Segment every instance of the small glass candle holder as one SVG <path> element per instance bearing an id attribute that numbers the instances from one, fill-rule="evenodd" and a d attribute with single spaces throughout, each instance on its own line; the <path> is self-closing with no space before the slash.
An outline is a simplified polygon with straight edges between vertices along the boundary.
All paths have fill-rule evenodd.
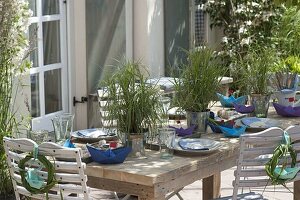
<path id="1" fill-rule="evenodd" d="M 48 131 L 46 130 L 28 130 L 28 138 L 34 141 L 38 144 L 41 144 L 42 142 L 46 142 L 48 137 Z"/>

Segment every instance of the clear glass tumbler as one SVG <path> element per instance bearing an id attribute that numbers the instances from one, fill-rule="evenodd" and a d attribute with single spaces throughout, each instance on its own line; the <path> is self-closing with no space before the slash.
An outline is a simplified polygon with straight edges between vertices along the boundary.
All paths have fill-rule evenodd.
<path id="1" fill-rule="evenodd" d="M 169 120 L 168 111 L 170 107 L 171 102 L 171 98 L 169 97 L 163 96 L 159 98 L 159 100 L 161 104 L 162 108 L 162 112 L 161 114 L 162 120 L 164 125 L 168 125 Z"/>
<path id="2" fill-rule="evenodd" d="M 173 157 L 174 152 L 173 148 L 175 140 L 175 130 L 171 128 L 160 128 L 159 130 L 158 128 L 159 140 L 160 154 L 160 158 L 165 159 L 169 159 Z"/>
<path id="3" fill-rule="evenodd" d="M 70 139 L 70 135 L 73 130 L 73 125 L 74 115 L 69 113 L 63 113 L 63 114 L 55 116 L 52 120 L 53 125 L 55 134 L 55 141 L 58 142 L 63 140 Z"/>

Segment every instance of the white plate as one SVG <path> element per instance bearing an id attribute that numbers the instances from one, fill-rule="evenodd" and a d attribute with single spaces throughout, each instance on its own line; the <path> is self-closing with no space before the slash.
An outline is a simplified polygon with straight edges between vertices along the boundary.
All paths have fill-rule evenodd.
<path id="1" fill-rule="evenodd" d="M 91 143 L 99 141 L 103 139 L 110 140 L 114 140 L 112 139 L 116 138 L 116 134 L 114 133 L 109 132 L 109 130 L 107 129 L 99 129 L 93 128 L 95 129 L 89 129 L 79 130 L 71 133 L 71 136 L 75 138 L 77 141 L 82 142 L 87 142 Z"/>
<path id="2" fill-rule="evenodd" d="M 175 152 L 176 153 L 182 153 L 186 155 L 204 155 L 212 153 L 219 149 L 221 147 L 221 143 L 220 142 L 209 139 L 195 138 L 176 138 L 174 143 L 173 145 L 173 149 Z M 186 144 L 187 149 L 183 149 L 178 143 L 180 140 Z"/>

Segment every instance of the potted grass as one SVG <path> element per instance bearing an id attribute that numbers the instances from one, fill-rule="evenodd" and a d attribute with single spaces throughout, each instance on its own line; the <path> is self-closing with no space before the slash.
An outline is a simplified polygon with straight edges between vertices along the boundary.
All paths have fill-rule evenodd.
<path id="1" fill-rule="evenodd" d="M 106 107 L 108 114 L 108 119 L 112 122 L 116 121 L 116 127 L 120 136 L 125 140 L 127 145 L 132 146 L 132 151 L 131 156 L 144 156 L 143 143 L 145 136 L 144 134 L 152 131 L 160 118 L 159 112 L 160 106 L 158 89 L 155 85 L 147 84 L 147 77 L 143 74 L 148 72 L 138 62 L 124 61 L 118 68 L 114 74 L 103 81 L 102 84 L 105 88 L 108 100 Z"/>
<path id="2" fill-rule="evenodd" d="M 247 55 L 240 59 L 239 59 L 238 63 L 243 76 L 241 79 L 240 85 L 241 83 L 250 95 L 251 103 L 255 109 L 254 114 L 255 112 L 256 117 L 267 117 L 271 92 L 268 84 L 271 76 L 270 72 L 276 61 L 276 55 L 273 49 L 265 48 L 255 44 L 253 44 L 247 53 Z"/>
<path id="3" fill-rule="evenodd" d="M 216 98 L 216 93 L 220 85 L 221 78 L 225 72 L 224 68 L 220 64 L 219 60 L 215 55 L 213 50 L 204 46 L 197 49 L 191 50 L 187 52 L 188 60 L 188 64 L 183 65 L 182 71 L 179 79 L 174 79 L 176 95 L 175 96 L 175 103 L 179 106 L 186 111 L 187 123 L 188 126 L 196 125 L 196 132 L 201 133 L 206 132 L 207 125 L 206 122 L 209 116 L 209 108 L 210 102 Z"/>

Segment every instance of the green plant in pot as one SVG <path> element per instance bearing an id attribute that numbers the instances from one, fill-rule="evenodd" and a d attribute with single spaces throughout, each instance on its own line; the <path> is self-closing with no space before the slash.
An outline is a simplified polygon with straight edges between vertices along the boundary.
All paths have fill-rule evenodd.
<path id="1" fill-rule="evenodd" d="M 187 52 L 188 58 L 188 64 L 183 65 L 182 71 L 179 79 L 174 79 L 176 95 L 175 96 L 175 103 L 187 112 L 187 122 L 188 126 L 196 125 L 197 127 L 196 131 L 199 133 L 206 132 L 207 124 L 206 126 L 206 121 L 209 115 L 209 106 L 211 102 L 216 98 L 216 93 L 220 85 L 221 77 L 225 74 L 225 69 L 220 65 L 220 61 L 215 55 L 213 50 L 204 46 L 197 49 L 191 50 Z"/>
<path id="2" fill-rule="evenodd" d="M 155 85 L 147 84 L 147 77 L 143 74 L 148 72 L 137 62 L 126 61 L 120 65 L 113 75 L 102 82 L 103 85 L 108 94 L 107 108 L 109 121 L 113 122 L 115 119 L 117 123 L 117 129 L 121 137 L 125 138 L 127 144 L 132 146 L 133 150 L 131 154 L 133 156 L 143 156 L 143 149 L 135 151 L 136 150 L 134 144 L 140 145 L 140 143 L 143 143 L 144 134 L 150 132 L 155 128 L 157 123 L 160 118 L 159 110 L 161 105 L 159 101 L 159 90 Z M 143 141 L 138 141 L 140 139 Z"/>
<path id="3" fill-rule="evenodd" d="M 279 104 L 285 106 L 297 106 L 300 102 L 300 101 L 296 102 L 296 94 L 298 93 L 297 88 L 298 88 L 299 80 L 298 74 L 300 73 L 300 58 L 297 56 L 289 56 L 285 59 L 281 59 L 278 63 L 277 62 L 273 69 L 274 74 L 271 79 L 272 85 L 274 89 L 274 93 Z"/>
<path id="4" fill-rule="evenodd" d="M 296 56 L 289 56 L 285 59 L 282 59 L 277 63 L 274 66 L 272 71 L 274 72 L 274 77 L 272 80 L 272 82 L 274 86 L 277 91 L 288 89 L 289 89 L 293 90 L 298 84 L 299 80 L 298 79 L 298 75 L 300 72 L 300 58 Z"/>
<path id="5" fill-rule="evenodd" d="M 246 56 L 238 60 L 238 64 L 240 65 L 240 69 L 242 72 L 243 76 L 239 84 L 243 84 L 251 98 L 251 103 L 255 108 L 255 115 L 258 117 L 267 117 L 271 92 L 268 84 L 271 77 L 271 73 L 270 72 L 276 61 L 276 55 L 273 49 L 261 47 L 260 45 L 253 44 L 249 50 Z"/>

